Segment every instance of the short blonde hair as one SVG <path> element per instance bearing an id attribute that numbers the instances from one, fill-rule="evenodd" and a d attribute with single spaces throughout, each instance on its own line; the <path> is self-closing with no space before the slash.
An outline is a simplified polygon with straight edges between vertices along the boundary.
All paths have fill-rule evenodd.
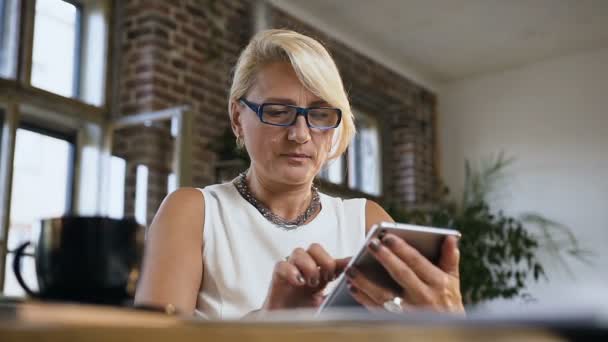
<path id="1" fill-rule="evenodd" d="M 233 80 L 229 96 L 229 113 L 231 119 L 233 114 L 231 102 L 238 102 L 240 98 L 245 96 L 253 86 L 258 71 L 266 65 L 275 62 L 287 62 L 291 64 L 299 80 L 308 90 L 334 107 L 341 109 L 342 113 L 341 126 L 337 128 L 338 138 L 334 137 L 332 149 L 333 153 L 329 156 L 330 160 L 338 157 L 345 151 L 356 132 L 353 115 L 341 77 L 333 59 L 323 45 L 313 38 L 304 35 L 290 30 L 276 29 L 262 31 L 256 34 L 242 52 L 235 67 Z"/>

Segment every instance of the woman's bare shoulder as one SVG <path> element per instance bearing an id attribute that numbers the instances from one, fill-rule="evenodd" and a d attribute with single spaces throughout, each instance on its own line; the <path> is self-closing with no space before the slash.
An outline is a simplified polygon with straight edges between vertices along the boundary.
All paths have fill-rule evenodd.
<path id="1" fill-rule="evenodd" d="M 366 234 L 370 230 L 373 225 L 380 222 L 385 221 L 393 222 L 394 221 L 390 215 L 376 202 L 368 199 L 366 202 L 366 206 L 365 210 L 366 214 Z"/>
<path id="2" fill-rule="evenodd" d="M 153 221 L 153 226 L 190 227 L 201 227 L 204 221 L 204 197 L 203 192 L 198 189 L 189 187 L 184 187 L 176 190 L 169 194 L 163 201 Z"/>
<path id="3" fill-rule="evenodd" d="M 200 189 L 189 187 L 184 187 L 176 190 L 169 194 L 163 201 L 160 207 L 166 206 L 180 211 L 187 210 L 200 210 L 204 208 L 204 197 L 203 193 Z"/>

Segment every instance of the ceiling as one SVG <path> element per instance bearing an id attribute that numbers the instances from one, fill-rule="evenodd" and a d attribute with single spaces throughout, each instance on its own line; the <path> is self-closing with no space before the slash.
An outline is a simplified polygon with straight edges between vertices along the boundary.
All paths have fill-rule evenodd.
<path id="1" fill-rule="evenodd" d="M 400 73 L 432 88 L 443 83 L 510 68 L 580 51 L 608 47 L 608 0 L 306 0 L 268 0 L 274 5 L 345 42 L 354 48 Z"/>

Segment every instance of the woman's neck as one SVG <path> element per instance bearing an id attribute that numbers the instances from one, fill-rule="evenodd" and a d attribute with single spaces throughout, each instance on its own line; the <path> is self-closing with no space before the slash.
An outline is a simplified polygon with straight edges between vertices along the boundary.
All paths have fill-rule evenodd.
<path id="1" fill-rule="evenodd" d="M 312 196 L 311 188 L 312 184 L 312 180 L 306 183 L 296 185 L 282 184 L 265 178 L 259 175 L 251 168 L 247 174 L 247 183 L 251 193 L 255 198 L 269 208 L 274 214 L 287 220 L 293 220 L 305 211 L 311 202 Z"/>

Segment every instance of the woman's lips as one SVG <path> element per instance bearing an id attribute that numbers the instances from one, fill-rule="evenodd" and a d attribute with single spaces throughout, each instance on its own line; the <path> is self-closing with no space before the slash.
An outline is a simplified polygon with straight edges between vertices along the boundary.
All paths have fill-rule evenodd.
<path id="1" fill-rule="evenodd" d="M 311 157 L 310 156 L 306 154 L 293 153 L 289 153 L 287 154 L 282 154 L 282 156 L 286 157 L 292 160 L 298 160 L 302 161 L 304 160 L 311 159 Z"/>

